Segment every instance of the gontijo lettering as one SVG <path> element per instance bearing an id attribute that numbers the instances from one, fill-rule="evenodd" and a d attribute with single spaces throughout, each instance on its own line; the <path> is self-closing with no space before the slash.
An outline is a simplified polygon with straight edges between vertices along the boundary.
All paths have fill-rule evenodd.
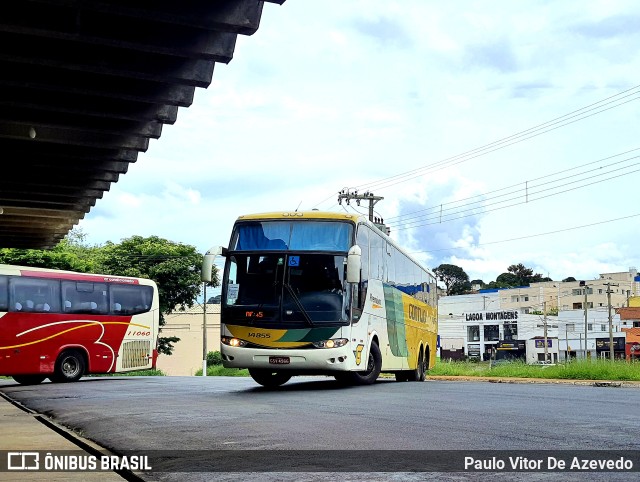
<path id="1" fill-rule="evenodd" d="M 427 323 L 429 320 L 429 316 L 426 309 L 413 304 L 409 304 L 408 313 L 409 319 L 422 323 Z"/>

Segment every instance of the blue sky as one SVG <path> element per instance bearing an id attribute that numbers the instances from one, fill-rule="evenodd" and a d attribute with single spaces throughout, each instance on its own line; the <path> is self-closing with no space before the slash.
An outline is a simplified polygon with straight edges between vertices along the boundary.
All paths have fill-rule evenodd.
<path id="1" fill-rule="evenodd" d="M 227 245 L 233 220 L 245 213 L 316 208 L 340 211 L 336 193 L 347 186 L 385 197 L 375 208 L 392 228 L 391 235 L 430 269 L 444 262 L 459 265 L 474 279 L 493 280 L 511 264 L 521 263 L 557 281 L 569 276 L 589 280 L 601 273 L 640 267 L 638 182 L 640 99 L 640 49 L 640 4 L 634 0 L 580 1 L 476 1 L 442 2 L 418 0 L 288 0 L 281 6 L 265 3 L 260 29 L 251 37 L 239 36 L 232 62 L 216 65 L 211 87 L 196 90 L 194 105 L 179 110 L 177 123 L 165 126 L 161 134 L 79 224 L 92 245 L 139 235 L 156 235 L 205 250 L 215 244 Z"/>

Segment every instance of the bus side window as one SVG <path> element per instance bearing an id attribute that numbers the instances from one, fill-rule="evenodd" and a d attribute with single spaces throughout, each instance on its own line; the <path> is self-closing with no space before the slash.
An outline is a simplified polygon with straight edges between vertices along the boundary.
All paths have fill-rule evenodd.
<path id="1" fill-rule="evenodd" d="M 111 309 L 112 313 L 120 315 L 131 315 L 150 311 L 153 294 L 153 289 L 149 286 L 136 286 L 113 284 L 110 285 L 111 299 Z"/>
<path id="2" fill-rule="evenodd" d="M 108 313 L 107 293 L 107 285 L 102 283 L 71 281 L 62 281 L 62 289 L 63 299 L 65 300 L 64 307 L 64 312 L 77 313 L 81 313 L 104 314 Z"/>
<path id="3" fill-rule="evenodd" d="M 14 311 L 37 312 L 60 312 L 60 284 L 58 280 L 33 278 L 24 276 L 25 277 L 11 277 L 9 280 L 9 294 L 10 308 Z"/>

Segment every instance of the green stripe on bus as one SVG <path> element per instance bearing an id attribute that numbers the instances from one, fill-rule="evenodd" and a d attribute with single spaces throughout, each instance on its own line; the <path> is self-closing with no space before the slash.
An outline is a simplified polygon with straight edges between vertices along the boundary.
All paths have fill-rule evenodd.
<path id="1" fill-rule="evenodd" d="M 404 357 L 408 356 L 408 351 L 406 339 L 404 312 L 401 292 L 388 285 L 383 284 L 385 303 L 385 308 L 387 320 L 387 328 L 390 348 L 393 355 L 399 357 Z"/>
<path id="2" fill-rule="evenodd" d="M 282 337 L 277 340 L 279 342 L 311 342 L 328 339 L 336 333 L 339 328 L 333 327 L 323 327 L 325 328 L 293 329 L 287 330 Z"/>

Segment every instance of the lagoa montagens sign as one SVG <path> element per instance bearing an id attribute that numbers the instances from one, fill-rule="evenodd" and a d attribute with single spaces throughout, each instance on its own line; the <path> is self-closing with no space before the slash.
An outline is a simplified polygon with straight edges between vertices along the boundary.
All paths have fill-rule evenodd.
<path id="1" fill-rule="evenodd" d="M 518 311 L 492 311 L 489 312 L 465 313 L 465 321 L 489 321 L 518 320 Z"/>

